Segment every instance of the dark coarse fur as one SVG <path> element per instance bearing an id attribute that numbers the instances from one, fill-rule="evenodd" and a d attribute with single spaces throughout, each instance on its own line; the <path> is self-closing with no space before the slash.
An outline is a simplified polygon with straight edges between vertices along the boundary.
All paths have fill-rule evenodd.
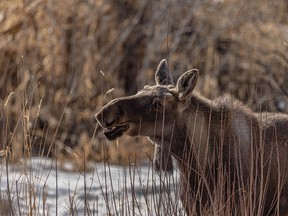
<path id="1" fill-rule="evenodd" d="M 198 76 L 198 71 L 194 69 L 183 74 L 174 85 L 168 69 L 166 60 L 161 60 L 155 75 L 156 86 L 146 86 L 135 95 L 115 99 L 102 108 L 100 112 L 96 114 L 96 119 L 105 129 L 106 138 L 115 139 L 124 134 L 132 136 L 142 135 L 148 137 L 155 145 L 155 153 L 154 158 L 155 168 L 159 170 L 171 171 L 173 167 L 171 155 L 175 158 L 180 172 L 180 194 L 182 203 L 188 215 L 202 215 L 206 214 L 217 215 L 223 214 L 244 215 L 284 215 L 288 213 L 288 181 L 287 177 L 288 143 L 288 115 L 273 113 L 254 113 L 228 94 L 211 101 L 199 95 L 194 89 Z"/>

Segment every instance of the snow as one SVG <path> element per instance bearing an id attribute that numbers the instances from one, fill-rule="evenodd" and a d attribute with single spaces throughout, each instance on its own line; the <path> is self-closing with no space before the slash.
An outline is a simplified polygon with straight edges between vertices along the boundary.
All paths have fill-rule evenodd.
<path id="1" fill-rule="evenodd" d="M 177 191 L 177 187 L 179 175 L 177 171 L 172 175 L 157 174 L 149 165 L 133 166 L 125 166 L 110 165 L 103 163 L 95 163 L 91 172 L 71 172 L 72 163 L 65 164 L 65 169 L 56 166 L 56 162 L 49 158 L 37 157 L 26 161 L 18 165 L 7 165 L 3 162 L 0 171 L 0 183 L 1 195 L 10 193 L 16 215 L 26 215 L 31 213 L 33 215 L 121 215 L 184 215 Z"/>

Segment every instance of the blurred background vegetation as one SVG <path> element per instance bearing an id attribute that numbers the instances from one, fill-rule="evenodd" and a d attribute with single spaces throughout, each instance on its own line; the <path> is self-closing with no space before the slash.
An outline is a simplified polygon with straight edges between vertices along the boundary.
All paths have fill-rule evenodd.
<path id="1" fill-rule="evenodd" d="M 104 139 L 101 130 L 94 120 L 94 115 L 103 105 L 113 98 L 134 93 L 145 85 L 154 83 L 154 72 L 160 60 L 167 57 L 174 79 L 189 69 L 198 68 L 200 72 L 200 80 L 197 86 L 198 90 L 205 96 L 212 99 L 226 92 L 232 94 L 255 111 L 273 111 L 288 112 L 288 0 L 182 0 L 176 1 L 157 0 L 1 0 L 0 6 L 0 126 L 1 156 L 17 162 L 21 158 L 34 155 L 53 156 L 61 161 L 73 159 L 81 170 L 87 161 L 106 161 L 124 164 L 138 162 L 145 158 L 151 157 L 153 146 L 144 139 L 123 137 L 117 142 L 109 142 Z"/>

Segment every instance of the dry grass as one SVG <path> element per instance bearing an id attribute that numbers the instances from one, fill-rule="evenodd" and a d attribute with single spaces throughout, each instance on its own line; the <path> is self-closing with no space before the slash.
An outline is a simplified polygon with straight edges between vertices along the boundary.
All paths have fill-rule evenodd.
<path id="1" fill-rule="evenodd" d="M 94 114 L 107 102 L 113 98 L 134 93 L 144 85 L 153 83 L 155 68 L 161 58 L 168 58 L 174 79 L 189 68 L 198 68 L 200 72 L 200 83 L 197 87 L 206 97 L 213 98 L 228 91 L 257 111 L 262 110 L 288 112 L 288 54 L 288 6 L 285 0 L 274 1 L 266 0 L 245 1 L 235 0 L 175 1 L 89 0 L 85 1 L 75 0 L 58 1 L 54 0 L 0 0 L 0 136 L 2 162 L 17 163 L 23 158 L 29 158 L 33 155 L 55 156 L 60 167 L 67 160 L 75 161 L 75 171 L 89 170 L 88 161 L 103 161 L 107 163 L 134 164 L 152 156 L 152 146 L 142 138 L 132 139 L 124 137 L 117 142 L 107 143 L 94 119 Z M 0 200 L 0 212 L 11 211 L 11 197 L 7 196 Z M 71 215 L 76 215 L 75 204 L 71 199 Z M 33 203 L 29 215 L 35 214 L 37 204 Z M 177 215 L 179 206 L 175 205 L 169 211 Z M 33 190 L 27 196 L 33 202 Z M 113 209 L 113 200 L 106 205 Z M 168 206 L 172 204 L 168 198 Z"/>
<path id="2" fill-rule="evenodd" d="M 168 58 L 175 78 L 191 67 L 200 69 L 201 80 L 198 88 L 206 97 L 213 98 L 224 92 L 230 92 L 256 110 L 282 111 L 287 112 L 288 67 L 287 54 L 288 46 L 287 25 L 287 2 L 283 0 L 276 3 L 269 1 L 238 1 L 234 0 L 212 1 L 135 1 L 105 1 L 99 0 L 81 1 L 77 0 L 61 1 L 44 1 L 39 0 L 31 1 L 10 0 L 0 2 L 0 41 L 1 55 L 0 59 L 1 119 L 1 132 L 2 150 L 13 160 L 33 155 L 57 155 L 64 160 L 82 158 L 97 161 L 109 160 L 113 162 L 126 164 L 136 158 L 141 160 L 151 154 L 151 146 L 141 139 L 141 142 L 125 138 L 116 143 L 105 143 L 100 128 L 96 126 L 94 115 L 106 102 L 115 97 L 134 93 L 145 84 L 153 83 L 154 69 L 161 58 Z M 106 92 L 114 87 L 110 94 Z M 142 143 L 135 148 L 135 143 Z M 131 151 L 127 153 L 127 145 Z"/>
<path id="3" fill-rule="evenodd" d="M 10 200 L 6 197 L 1 195 L 0 200 L 0 215 L 3 216 L 11 215 L 12 210 L 13 212 L 12 208 L 13 208 Z"/>

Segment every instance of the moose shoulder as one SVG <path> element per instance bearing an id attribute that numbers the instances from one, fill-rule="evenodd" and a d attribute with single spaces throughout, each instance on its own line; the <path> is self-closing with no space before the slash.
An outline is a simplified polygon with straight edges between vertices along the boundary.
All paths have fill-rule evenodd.
<path id="1" fill-rule="evenodd" d="M 186 72 L 180 77 L 175 86 L 170 74 L 166 60 L 162 60 L 157 69 L 155 75 L 156 86 L 146 86 L 135 95 L 114 99 L 102 108 L 96 115 L 96 119 L 103 128 L 105 136 L 111 140 L 115 139 L 123 135 L 138 136 L 146 136 L 155 143 L 155 151 L 154 158 L 155 168 L 159 170 L 172 171 L 173 167 L 171 155 L 175 158 L 180 172 L 180 192 L 182 203 L 188 215 L 196 215 L 219 214 L 220 210 L 223 214 L 252 215 L 284 215 L 288 213 L 288 169 L 287 165 L 288 159 L 288 115 L 273 113 L 254 113 L 238 101 L 227 94 L 212 101 L 201 96 L 194 90 L 198 76 L 198 70 L 194 69 Z"/>

